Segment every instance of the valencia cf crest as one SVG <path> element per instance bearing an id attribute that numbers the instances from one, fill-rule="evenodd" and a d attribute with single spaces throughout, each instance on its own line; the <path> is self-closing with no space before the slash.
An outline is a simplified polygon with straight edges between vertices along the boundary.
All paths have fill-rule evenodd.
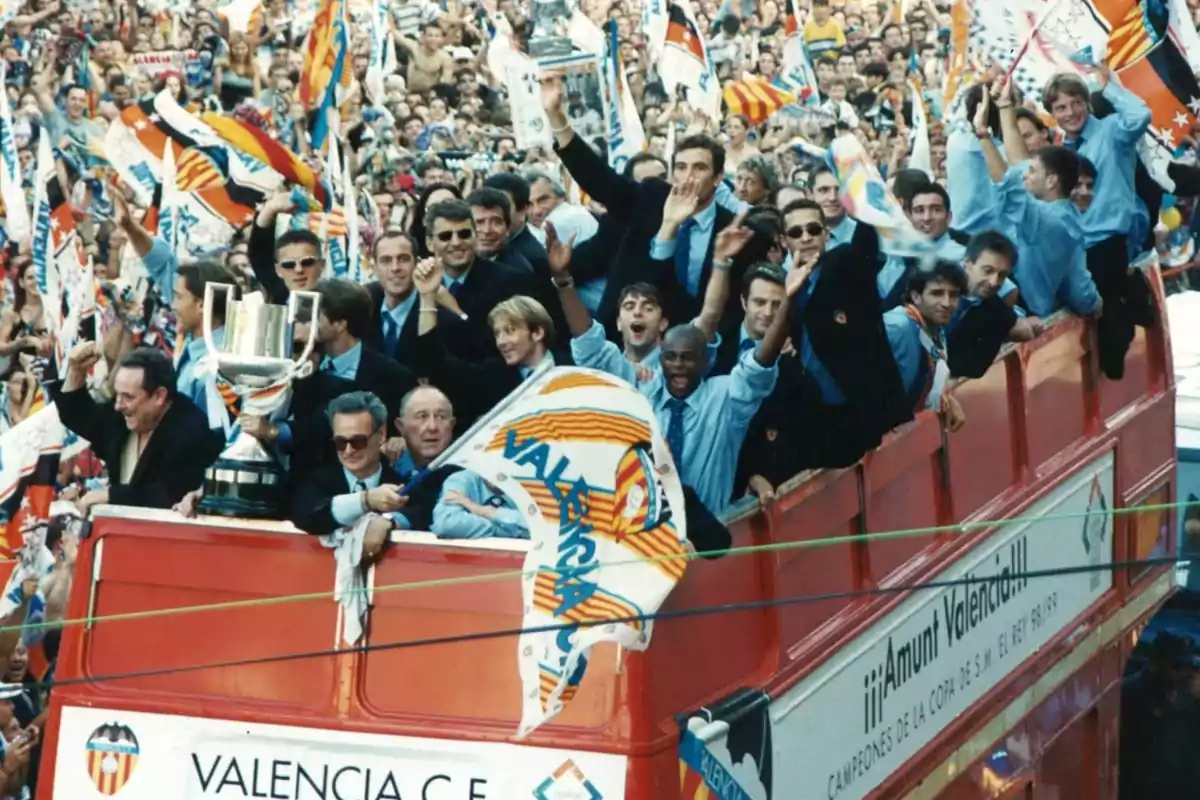
<path id="1" fill-rule="evenodd" d="M 117 723 L 110 723 L 101 726 L 92 733 L 86 745 L 86 767 L 90 778 L 100 793 L 106 796 L 116 796 L 130 779 L 137 765 L 140 750 L 136 736 L 128 726 Z"/>

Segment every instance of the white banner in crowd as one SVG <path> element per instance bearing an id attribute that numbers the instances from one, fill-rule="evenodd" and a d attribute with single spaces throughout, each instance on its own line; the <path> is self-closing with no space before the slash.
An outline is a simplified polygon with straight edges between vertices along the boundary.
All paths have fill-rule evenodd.
<path id="1" fill-rule="evenodd" d="M 586 670 L 588 648 L 603 641 L 642 651 L 649 645 L 653 624 L 639 617 L 656 612 L 685 571 L 686 526 L 682 487 L 657 420 L 647 399 L 629 384 L 605 373 L 577 368 L 555 368 L 512 394 L 498 413 L 463 441 L 450 461 L 471 470 L 509 497 L 525 518 L 533 542 L 523 567 L 524 629 L 553 628 L 521 635 L 518 644 L 518 662 L 524 690 L 523 714 L 518 736 L 524 736 L 558 713 L 575 694 Z M 607 620 L 633 620 L 577 627 L 581 623 L 601 623 Z"/>

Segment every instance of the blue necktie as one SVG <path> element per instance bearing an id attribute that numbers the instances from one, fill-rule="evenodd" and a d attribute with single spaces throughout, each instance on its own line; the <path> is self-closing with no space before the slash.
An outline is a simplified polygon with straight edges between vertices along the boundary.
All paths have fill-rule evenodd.
<path id="1" fill-rule="evenodd" d="M 684 411 L 687 405 L 683 399 L 671 398 L 667 400 L 666 406 L 671 415 L 668 426 L 667 435 L 667 443 L 675 464 L 677 472 L 682 475 L 684 444 Z"/>
<path id="2" fill-rule="evenodd" d="M 400 328 L 394 317 L 389 312 L 385 311 L 382 318 L 384 335 L 383 346 L 384 353 L 390 357 L 394 357 L 398 345 Z"/>
<path id="3" fill-rule="evenodd" d="M 739 346 L 739 357 L 743 355 L 747 352 L 755 348 L 758 344 L 758 342 L 752 339 L 747 338 L 747 339 L 742 340 Z"/>
<path id="4" fill-rule="evenodd" d="M 448 289 L 451 295 L 457 297 L 462 284 L 458 281 L 452 281 L 449 285 Z"/>
<path id="5" fill-rule="evenodd" d="M 1078 152 L 1084 142 L 1083 136 L 1080 136 L 1072 140 L 1064 139 L 1063 143 L 1064 147 L 1073 151 Z"/>
<path id="6" fill-rule="evenodd" d="M 685 289 L 691 296 L 695 294 L 691 284 L 690 275 L 690 242 L 691 232 L 695 225 L 694 220 L 689 218 L 681 224 L 677 231 L 675 240 L 676 244 L 674 255 L 675 274 L 679 285 Z"/>

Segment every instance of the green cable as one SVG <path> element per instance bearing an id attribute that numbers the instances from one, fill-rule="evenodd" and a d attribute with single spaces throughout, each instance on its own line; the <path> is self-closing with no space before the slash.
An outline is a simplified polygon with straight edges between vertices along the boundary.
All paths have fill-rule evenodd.
<path id="1" fill-rule="evenodd" d="M 1200 501 L 1185 501 L 1172 503 L 1147 505 L 1101 511 L 1090 511 L 1051 515 L 1022 516 L 1001 520 L 985 520 L 947 525 L 848 535 L 808 540 L 736 547 L 703 553 L 684 553 L 596 564 L 597 568 L 642 564 L 651 564 L 679 559 L 708 559 L 728 555 L 743 555 L 835 546 L 850 543 L 884 541 L 945 533 L 963 534 L 975 530 L 1034 521 L 1048 522 L 1083 519 L 1096 514 L 1118 515 L 1176 509 L 1200 505 Z M 70 619 L 4 626 L 0 626 L 0 633 L 23 630 L 51 629 L 108 622 L 128 621 L 184 614 L 255 608 L 288 603 L 333 599 L 334 590 L 319 592 L 160 609 L 152 609 Z M 439 588 L 536 575 L 536 571 L 510 570 L 485 574 L 402 583 L 374 587 L 372 591 L 380 593 L 409 590 Z"/>

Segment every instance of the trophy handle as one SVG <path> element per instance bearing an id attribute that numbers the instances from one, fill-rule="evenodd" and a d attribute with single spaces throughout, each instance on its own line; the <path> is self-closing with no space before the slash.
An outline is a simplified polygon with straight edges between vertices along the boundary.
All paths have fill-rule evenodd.
<path id="1" fill-rule="evenodd" d="M 296 364 L 303 364 L 309 360 L 315 345 L 317 335 L 320 300 L 320 294 L 316 292 L 302 291 L 294 291 L 289 295 L 288 304 L 288 322 L 290 327 L 295 325 L 300 306 L 299 301 L 306 298 L 311 305 L 311 320 L 309 326 L 309 335 L 301 356 L 296 360 Z"/>
<path id="2" fill-rule="evenodd" d="M 233 290 L 233 285 L 213 282 L 207 282 L 205 285 L 202 330 L 208 352 L 214 356 L 221 351 L 216 347 L 212 337 L 213 327 L 212 311 L 217 291 L 224 291 L 226 308 L 224 320 L 227 327 L 231 322 Z"/>

